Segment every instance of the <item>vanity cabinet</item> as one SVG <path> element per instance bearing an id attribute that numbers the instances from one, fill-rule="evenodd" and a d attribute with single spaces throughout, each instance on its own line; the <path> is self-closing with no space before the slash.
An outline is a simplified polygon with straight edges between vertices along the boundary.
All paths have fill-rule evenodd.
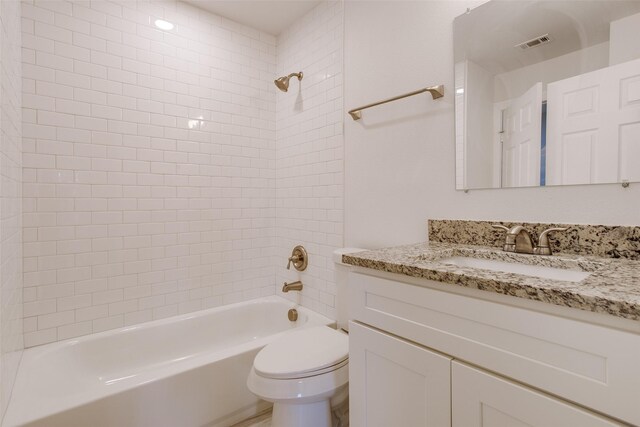
<path id="1" fill-rule="evenodd" d="M 386 425 L 471 427 L 476 426 L 606 426 L 631 424 L 640 426 L 640 333 L 557 314 L 506 303 L 515 297 L 504 297 L 498 302 L 450 291 L 451 285 L 389 273 L 367 274 L 352 271 L 349 281 L 350 339 L 350 380 L 351 418 L 355 427 Z M 430 405 L 437 403 L 454 415 L 449 420 Z"/>

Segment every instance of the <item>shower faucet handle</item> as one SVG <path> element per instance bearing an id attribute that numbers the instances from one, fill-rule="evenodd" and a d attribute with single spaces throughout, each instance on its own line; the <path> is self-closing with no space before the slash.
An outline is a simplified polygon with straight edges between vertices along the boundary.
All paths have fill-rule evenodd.
<path id="1" fill-rule="evenodd" d="M 291 255 L 288 259 L 287 269 L 290 269 L 292 263 L 296 270 L 301 271 L 305 270 L 308 264 L 308 255 L 306 250 L 303 246 L 299 245 L 293 248 L 293 250 Z"/>
<path id="2" fill-rule="evenodd" d="M 289 271 L 292 262 L 297 262 L 300 260 L 298 255 L 293 255 L 288 258 L 287 270 L 288 269 Z"/>

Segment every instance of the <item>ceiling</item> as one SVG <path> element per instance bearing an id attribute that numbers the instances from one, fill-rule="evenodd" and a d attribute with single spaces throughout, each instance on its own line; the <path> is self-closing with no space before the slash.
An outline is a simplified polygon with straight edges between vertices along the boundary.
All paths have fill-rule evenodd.
<path id="1" fill-rule="evenodd" d="M 271 34 L 277 35 L 320 3 L 320 0 L 184 0 L 188 3 L 221 16 Z"/>
<path id="2" fill-rule="evenodd" d="M 454 22 L 454 54 L 456 62 L 466 59 L 472 60 L 485 69 L 494 73 L 505 72 L 543 61 L 581 49 L 608 41 L 610 22 L 632 14 L 640 13 L 640 0 L 597 0 L 553 1 L 523 0 L 519 1 L 490 1 L 456 18 Z M 526 50 L 522 50 L 513 46 L 544 34 L 549 34 L 552 39 L 551 43 Z"/>

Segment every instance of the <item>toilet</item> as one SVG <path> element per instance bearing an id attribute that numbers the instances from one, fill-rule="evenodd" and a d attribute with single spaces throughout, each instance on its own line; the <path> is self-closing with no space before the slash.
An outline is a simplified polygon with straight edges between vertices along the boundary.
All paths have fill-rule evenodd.
<path id="1" fill-rule="evenodd" d="M 346 334 L 325 326 L 318 326 L 294 331 L 264 347 L 257 355 L 247 381 L 248 388 L 260 398 L 274 403 L 272 421 L 273 427 L 331 427 L 331 408 L 330 399 L 348 386 L 348 338 Z"/>
<path id="2" fill-rule="evenodd" d="M 341 263 L 342 254 L 361 251 L 357 249 L 338 249 L 334 253 L 336 287 L 338 291 L 337 322 L 338 330 L 325 326 L 305 327 L 288 333 L 264 347 L 256 356 L 246 383 L 250 391 L 262 399 L 274 403 L 272 421 L 274 427 L 332 427 L 331 402 L 333 397 L 346 395 L 348 384 L 348 335 L 343 331 L 348 329 L 345 297 L 349 267 Z"/>

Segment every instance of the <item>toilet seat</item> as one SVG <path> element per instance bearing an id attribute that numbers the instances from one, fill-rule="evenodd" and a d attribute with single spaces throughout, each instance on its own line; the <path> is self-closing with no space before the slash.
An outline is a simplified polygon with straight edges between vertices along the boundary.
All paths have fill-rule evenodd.
<path id="1" fill-rule="evenodd" d="M 275 379 L 287 379 L 306 378 L 323 374 L 337 370 L 348 364 L 348 339 L 347 335 L 325 326 L 318 326 L 290 332 L 264 347 L 255 358 L 253 367 L 256 375 L 266 378 Z"/>

